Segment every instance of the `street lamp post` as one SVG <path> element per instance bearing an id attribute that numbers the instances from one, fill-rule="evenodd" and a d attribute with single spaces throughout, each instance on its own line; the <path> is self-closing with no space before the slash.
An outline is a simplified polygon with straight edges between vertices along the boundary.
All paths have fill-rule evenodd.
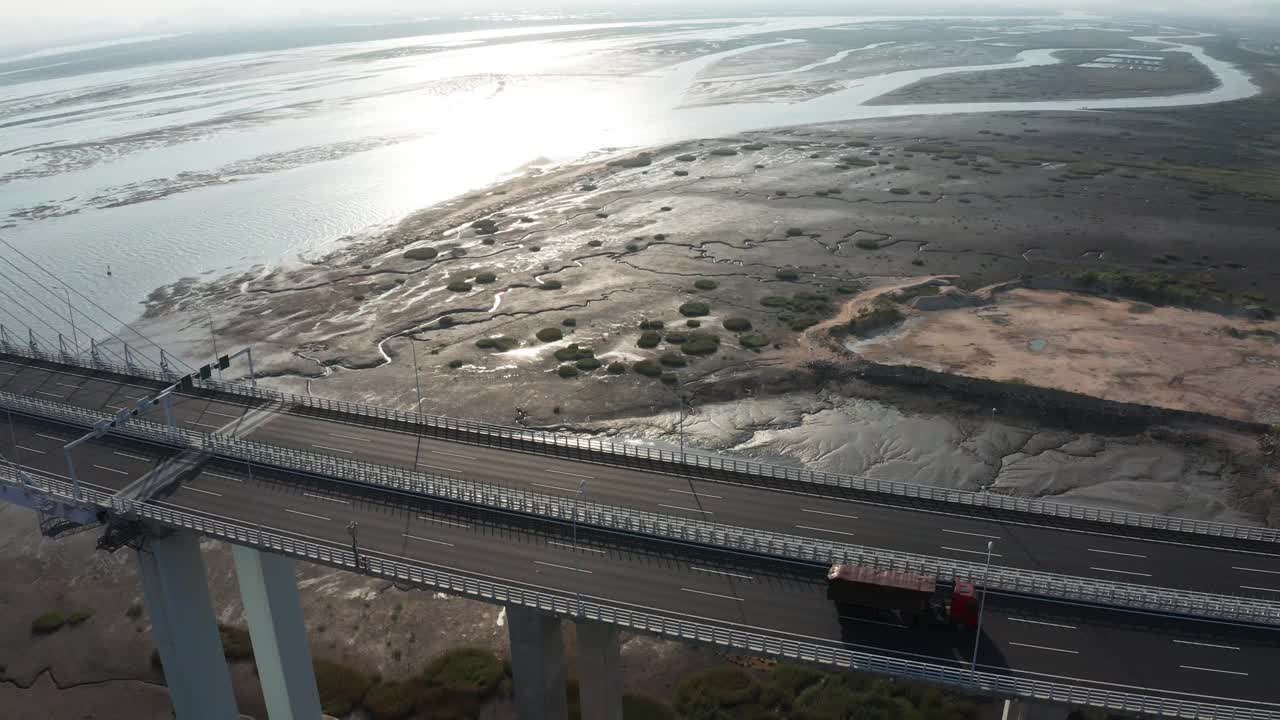
<path id="1" fill-rule="evenodd" d="M 360 566 L 360 562 L 357 539 L 358 527 L 358 522 L 352 521 L 348 524 L 347 529 L 351 537 L 352 550 L 357 570 Z"/>
<path id="2" fill-rule="evenodd" d="M 422 398 L 421 393 L 419 367 L 416 355 L 416 346 L 411 334 L 408 338 L 410 345 L 415 378 L 416 403 L 415 408 L 415 412 L 421 414 L 421 406 Z"/>
<path id="3" fill-rule="evenodd" d="M 578 554 L 577 527 L 578 509 L 578 504 L 581 496 L 584 491 L 587 480 L 582 478 L 579 483 L 572 507 L 572 549 L 574 553 L 574 564 L 576 570 Z M 582 602 L 580 588 L 575 591 L 577 600 L 579 617 L 582 615 Z"/>
<path id="4" fill-rule="evenodd" d="M 56 287 L 50 286 L 50 290 L 62 290 L 66 299 L 68 314 L 68 320 L 70 324 L 73 338 L 73 344 L 77 357 L 80 353 L 80 347 L 78 341 L 78 331 L 75 323 L 73 307 L 70 297 L 69 290 L 65 287 Z"/>
<path id="5" fill-rule="evenodd" d="M 971 672 L 976 674 L 976 669 L 979 647 L 982 635 L 982 624 L 985 607 L 985 603 L 990 565 L 994 542 L 989 540 L 987 544 L 985 569 L 983 573 L 979 613 L 975 637 L 971 668 Z"/>
<path id="6" fill-rule="evenodd" d="M 212 317 L 210 311 L 206 310 L 206 317 L 209 324 L 214 360 L 214 365 L 218 370 L 219 379 L 222 379 L 221 367 L 219 367 L 218 359 L 219 355 L 216 339 L 215 325 Z"/>

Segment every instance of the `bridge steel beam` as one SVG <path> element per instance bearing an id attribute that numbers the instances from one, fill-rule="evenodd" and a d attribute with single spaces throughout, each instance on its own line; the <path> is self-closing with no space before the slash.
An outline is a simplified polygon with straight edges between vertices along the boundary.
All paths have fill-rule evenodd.
<path id="1" fill-rule="evenodd" d="M 238 720 L 239 714 L 209 592 L 197 534 L 180 530 L 164 538 L 150 538 L 137 554 L 145 599 L 177 720 Z"/>
<path id="2" fill-rule="evenodd" d="M 576 626 L 576 641 L 581 713 L 582 717 L 594 720 L 623 720 L 621 649 L 618 626 L 592 621 L 579 621 Z"/>
<path id="3" fill-rule="evenodd" d="M 567 687 L 560 619 L 553 615 L 523 606 L 508 605 L 506 609 L 517 720 L 567 720 Z M 585 712 L 583 717 L 593 717 Z"/>
<path id="4" fill-rule="evenodd" d="M 317 720 L 322 714 L 296 579 L 293 561 L 287 557 L 233 544 L 232 549 L 239 586 L 269 720 Z"/>

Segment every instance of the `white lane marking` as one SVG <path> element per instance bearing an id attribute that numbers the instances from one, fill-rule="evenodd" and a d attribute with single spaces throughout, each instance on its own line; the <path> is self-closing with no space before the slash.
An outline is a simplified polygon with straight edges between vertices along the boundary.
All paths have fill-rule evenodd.
<path id="1" fill-rule="evenodd" d="M 576 492 L 574 489 L 562 487 L 562 486 L 551 485 L 542 483 L 532 482 L 531 480 L 530 484 L 534 486 L 566 492 Z"/>
<path id="2" fill-rule="evenodd" d="M 1011 621 L 1058 628 L 1076 630 L 1076 626 L 1055 623 L 1012 617 L 1006 618 Z"/>
<path id="3" fill-rule="evenodd" d="M 36 436 L 56 441 L 62 443 L 68 442 L 62 438 L 41 433 L 35 433 Z"/>
<path id="4" fill-rule="evenodd" d="M 419 462 L 415 464 L 420 467 L 426 467 L 438 470 L 441 470 L 449 472 L 462 472 L 461 470 L 454 468 L 439 466 L 437 466 Z"/>
<path id="5" fill-rule="evenodd" d="M 1207 672 L 1240 676 L 1248 676 L 1250 673 L 1245 672 L 1225 670 L 1210 668 L 1196 666 L 1182 665 L 1178 666 L 1183 669 L 1203 671 Z"/>
<path id="6" fill-rule="evenodd" d="M 1270 574 L 1276 574 L 1280 575 L 1280 571 L 1252 568 L 1246 567 L 1232 566 L 1232 570 L 1238 570 L 1242 571 L 1263 573 Z"/>
<path id="7" fill-rule="evenodd" d="M 1079 652 L 1074 650 L 1056 648 L 1045 646 L 1022 643 L 1011 641 L 1007 644 L 1011 645 L 1031 648 L 1069 654 L 1079 654 Z"/>
<path id="8" fill-rule="evenodd" d="M 868 623 L 904 629 L 908 628 L 909 626 L 901 624 L 865 618 L 861 618 L 850 616 L 838 616 L 838 619 L 852 621 Z"/>
<path id="9" fill-rule="evenodd" d="M 405 538 L 427 542 L 450 547 L 455 547 L 452 543 L 416 536 L 408 534 L 402 534 Z"/>
<path id="10" fill-rule="evenodd" d="M 1146 573 L 1138 572 L 1091 566 L 1089 569 L 1102 572 L 1108 572 L 1145 577 L 1151 577 L 1151 573 Z"/>
<path id="11" fill-rule="evenodd" d="M 704 497 L 716 499 L 723 499 L 723 497 L 718 495 L 673 489 L 666 489 L 670 492 L 700 497 Z"/>
<path id="12" fill-rule="evenodd" d="M 1098 549 L 1088 548 L 1087 551 L 1097 553 L 1112 555 L 1146 559 L 1149 556 L 1140 554 L 1121 552 Z"/>
<path id="13" fill-rule="evenodd" d="M 359 441 L 367 441 L 367 439 L 355 436 L 348 435 L 336 433 L 328 433 L 330 436 Z"/>
<path id="14" fill-rule="evenodd" d="M 219 412 L 211 410 L 205 410 L 204 412 L 207 414 L 226 418 L 235 419 L 239 419 L 243 416 L 224 413 Z"/>
<path id="15" fill-rule="evenodd" d="M 1172 642 L 1178 644 L 1202 647 L 1239 651 L 1241 648 L 1234 646 L 1179 640 L 1173 640 Z"/>
<path id="16" fill-rule="evenodd" d="M 449 521 L 432 518 L 425 516 L 418 516 L 418 519 L 422 520 L 466 529 L 471 526 L 465 524 Z"/>
<path id="17" fill-rule="evenodd" d="M 1257 591 L 1270 592 L 1280 593 L 1280 589 L 1262 587 L 1245 585 L 1241 585 L 1240 588 L 1248 590 L 1253 590 Z"/>
<path id="18" fill-rule="evenodd" d="M 958 548 L 946 546 L 939 546 L 943 550 L 987 556 L 987 551 L 983 550 L 978 550 Z M 991 553 L 990 557 L 998 558 L 1004 555 L 996 553 Z"/>
<path id="19" fill-rule="evenodd" d="M 536 564 L 558 568 L 586 574 L 593 574 L 592 571 L 558 564 L 541 561 L 535 561 Z"/>
<path id="20" fill-rule="evenodd" d="M 76 389 L 80 389 L 81 386 L 77 384 L 72 384 L 59 382 L 55 382 L 55 384 L 62 386 Z"/>
<path id="21" fill-rule="evenodd" d="M 838 513 L 806 509 L 802 508 L 801 511 L 804 512 L 828 516 L 839 517 L 849 519 L 858 519 L 858 516 Z"/>
<path id="22" fill-rule="evenodd" d="M 203 423 L 194 420 L 187 420 L 185 423 L 201 427 L 213 428 L 216 429 L 221 427 L 213 424 Z"/>
<path id="23" fill-rule="evenodd" d="M 754 580 L 753 576 L 748 576 L 740 574 L 729 572 L 713 570 L 694 566 L 690 566 L 690 570 L 698 572 L 708 573 L 721 575 L 738 578 L 750 581 Z"/>
<path id="24" fill-rule="evenodd" d="M 353 451 L 321 445 L 316 444 L 312 444 L 311 446 L 319 449 L 348 454 L 353 454 Z"/>
<path id="25" fill-rule="evenodd" d="M 794 527 L 801 529 L 822 532 L 845 535 L 848 536 L 854 536 L 855 534 L 851 532 L 840 531 L 803 525 L 797 525 Z"/>
<path id="26" fill-rule="evenodd" d="M 309 497 L 326 501 L 344 504 L 350 504 L 349 501 L 336 498 L 332 498 L 312 493 L 308 493 L 304 492 L 303 495 Z"/>
<path id="27" fill-rule="evenodd" d="M 561 471 L 550 469 L 545 469 L 546 472 L 563 475 L 570 476 L 587 479 L 595 479 L 594 476 L 580 474 L 576 473 Z"/>
<path id="28" fill-rule="evenodd" d="M 119 451 L 114 451 L 114 454 L 120 456 L 139 461 L 150 462 L 151 458 L 135 455 L 130 454 Z"/>
<path id="29" fill-rule="evenodd" d="M 743 598 L 736 597 L 687 588 L 682 587 L 681 590 L 683 591 L 716 597 L 739 602 L 744 602 Z"/>
<path id="30" fill-rule="evenodd" d="M 44 391 L 36 391 L 37 393 L 61 399 L 65 399 L 65 396 L 60 395 Z"/>
<path id="31" fill-rule="evenodd" d="M 210 471 L 204 471 L 203 474 L 224 479 L 231 480 L 237 482 L 243 483 L 243 479 L 242 479 L 227 475 Z"/>
<path id="32" fill-rule="evenodd" d="M 189 486 L 185 486 L 184 489 L 218 497 L 223 497 L 222 494 Z"/>
<path id="33" fill-rule="evenodd" d="M 285 508 L 285 512 L 298 515 L 309 517 L 326 521 L 330 521 L 331 518 L 321 516 L 299 511 L 294 510 Z"/>
<path id="34" fill-rule="evenodd" d="M 549 545 L 565 547 L 573 549 L 602 554 L 607 554 L 607 551 L 586 547 L 585 547 L 580 544 L 576 546 L 570 543 L 565 543 L 554 541 L 548 541 Z"/>
<path id="35" fill-rule="evenodd" d="M 438 454 L 465 459 L 474 460 L 477 459 L 473 456 L 466 455 L 444 451 L 434 450 L 430 450 L 428 451 L 434 454 Z"/>
<path id="36" fill-rule="evenodd" d="M 658 503 L 659 507 L 699 513 L 708 514 L 715 514 L 710 511 L 692 508 Z"/>
<path id="37" fill-rule="evenodd" d="M 1003 537 L 993 535 L 971 532 L 946 529 L 940 530 L 945 533 L 955 534 L 997 540 L 1001 540 Z"/>
<path id="38" fill-rule="evenodd" d="M 122 410 L 126 409 L 125 406 L 122 406 L 110 404 L 106 404 L 105 407 L 110 408 L 117 410 Z"/>
<path id="39" fill-rule="evenodd" d="M 0 371 L 0 375 L 1 374 L 12 376 L 17 376 L 18 373 L 4 371 Z"/>
<path id="40" fill-rule="evenodd" d="M 123 475 L 128 475 L 129 473 L 125 471 L 113 468 L 95 464 L 93 467 Z"/>
<path id="41" fill-rule="evenodd" d="M 14 445 L 18 449 L 42 455 L 47 454 L 46 451 L 36 449 L 21 445 Z"/>

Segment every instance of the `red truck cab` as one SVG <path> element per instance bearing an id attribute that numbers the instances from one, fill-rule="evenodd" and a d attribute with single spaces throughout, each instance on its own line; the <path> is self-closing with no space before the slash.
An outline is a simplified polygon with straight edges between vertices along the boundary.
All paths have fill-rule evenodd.
<path id="1" fill-rule="evenodd" d="M 976 589 L 972 583 L 956 581 L 951 592 L 948 615 L 950 623 L 968 629 L 975 629 L 978 621 L 979 607 Z"/>

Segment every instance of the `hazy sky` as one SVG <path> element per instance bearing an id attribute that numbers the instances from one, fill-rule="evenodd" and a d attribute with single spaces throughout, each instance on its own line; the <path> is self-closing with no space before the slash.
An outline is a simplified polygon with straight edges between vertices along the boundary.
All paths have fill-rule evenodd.
<path id="1" fill-rule="evenodd" d="M 1000 6 L 1030 9 L 1114 12 L 1120 6 L 1127 13 L 1150 11 L 1186 14 L 1200 10 L 1209 15 L 1236 14 L 1280 18 L 1280 0 L 1129 0 L 1119 4 L 1111 0 L 866 0 L 694 0 L 633 0 L 626 2 L 599 0 L 289 0 L 35 0 L 0 0 L 0 44 L 24 43 L 115 34 L 184 31 L 205 27 L 232 27 L 258 23 L 356 21 L 397 16 L 407 18 L 503 11 L 536 13 L 562 11 L 602 10 L 618 14 L 666 9 L 686 13 L 692 10 L 724 15 L 764 12 L 792 13 L 810 11 L 837 14 L 869 14 L 913 12 L 935 9 L 954 13 L 989 12 Z"/>

